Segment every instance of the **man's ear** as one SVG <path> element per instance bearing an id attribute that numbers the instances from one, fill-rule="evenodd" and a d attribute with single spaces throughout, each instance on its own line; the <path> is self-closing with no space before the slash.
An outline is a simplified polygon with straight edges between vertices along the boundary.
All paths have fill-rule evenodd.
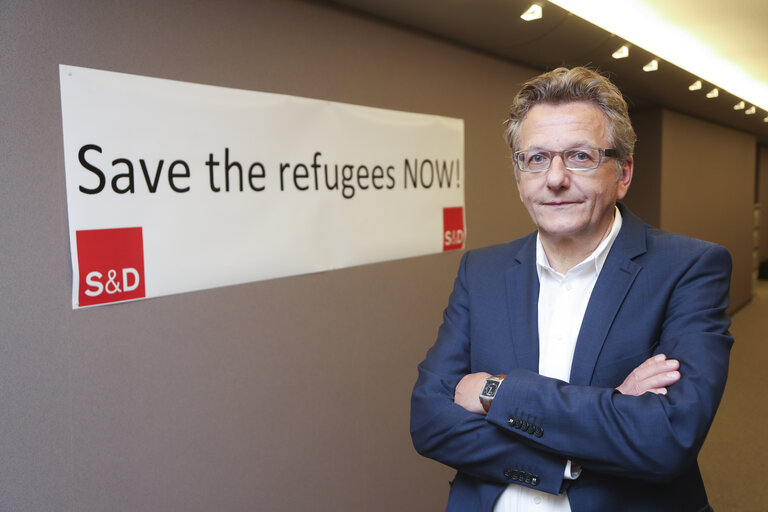
<path id="1" fill-rule="evenodd" d="M 622 167 L 621 172 L 617 179 L 618 189 L 617 199 L 622 200 L 626 196 L 633 177 L 633 163 L 634 165 L 633 157 L 628 157 L 625 161 Z"/>

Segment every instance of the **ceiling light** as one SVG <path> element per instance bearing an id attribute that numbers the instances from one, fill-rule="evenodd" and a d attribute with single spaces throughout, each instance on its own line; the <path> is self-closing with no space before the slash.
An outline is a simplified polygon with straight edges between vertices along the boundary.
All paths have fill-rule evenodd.
<path id="1" fill-rule="evenodd" d="M 541 5 L 534 4 L 529 7 L 527 11 L 520 16 L 523 20 L 527 21 L 531 21 L 541 19 L 543 15 Z"/>
<path id="2" fill-rule="evenodd" d="M 628 57 L 629 53 L 629 49 L 627 45 L 623 45 L 612 54 L 612 57 L 616 59 L 620 59 Z"/>
<path id="3" fill-rule="evenodd" d="M 643 67 L 643 71 L 648 72 L 650 72 L 658 70 L 658 60 L 654 59 L 644 66 Z"/>
<path id="4" fill-rule="evenodd" d="M 619 40 L 640 48 L 661 60 L 679 67 L 705 82 L 719 87 L 738 98 L 748 101 L 760 109 L 768 111 L 768 83 L 757 79 L 755 71 L 747 66 L 742 67 L 724 57 L 725 51 L 703 33 L 695 37 L 693 27 L 681 25 L 679 19 L 670 12 L 663 9 L 663 5 L 674 3 L 646 0 L 628 0 L 620 2 L 613 0 L 548 0 L 552 3 L 602 28 Z M 753 1 L 736 5 L 763 5 L 767 2 Z"/>
<path id="5" fill-rule="evenodd" d="M 766 118 L 763 118 L 763 122 L 768 123 L 768 116 L 764 117 Z"/>
<path id="6" fill-rule="evenodd" d="M 754 106 L 752 106 L 744 112 L 747 115 L 752 115 L 756 113 L 756 107 Z"/>
<path id="7" fill-rule="evenodd" d="M 711 99 L 712 98 L 716 98 L 719 96 L 719 92 L 718 88 L 713 88 L 711 91 L 706 94 L 706 97 Z"/>
<path id="8" fill-rule="evenodd" d="M 744 101 L 740 101 L 740 102 L 734 105 L 733 108 L 735 110 L 741 110 L 745 109 L 745 105 L 746 106 Z"/>
<path id="9" fill-rule="evenodd" d="M 689 91 L 694 91 L 699 90 L 702 88 L 702 84 L 701 80 L 697 80 L 688 87 Z"/>

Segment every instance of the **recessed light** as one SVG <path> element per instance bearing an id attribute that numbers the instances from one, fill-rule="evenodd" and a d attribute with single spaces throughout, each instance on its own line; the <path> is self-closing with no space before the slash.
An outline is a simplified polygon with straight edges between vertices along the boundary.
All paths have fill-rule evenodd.
<path id="1" fill-rule="evenodd" d="M 746 109 L 744 113 L 747 115 L 752 115 L 756 113 L 756 107 L 754 106 L 749 107 L 751 108 Z"/>
<path id="2" fill-rule="evenodd" d="M 520 16 L 523 20 L 527 21 L 531 21 L 541 19 L 543 15 L 541 6 L 537 4 L 534 4 L 529 7 L 527 11 Z"/>
<path id="3" fill-rule="evenodd" d="M 712 98 L 716 98 L 719 96 L 719 92 L 718 88 L 714 88 L 706 94 L 706 97 L 711 99 Z"/>
<path id="4" fill-rule="evenodd" d="M 658 70 L 658 59 L 654 59 L 644 66 L 643 67 L 643 71 L 648 72 L 650 72 Z"/>
<path id="5" fill-rule="evenodd" d="M 734 105 L 733 108 L 735 110 L 741 110 L 745 109 L 746 106 L 744 101 L 740 101 L 740 102 Z"/>
<path id="6" fill-rule="evenodd" d="M 612 57 L 616 59 L 620 59 L 628 57 L 629 53 L 629 49 L 627 45 L 623 45 L 612 54 Z"/>
<path id="7" fill-rule="evenodd" d="M 694 91 L 699 90 L 702 88 L 702 84 L 701 80 L 696 80 L 695 82 L 690 85 L 689 85 L 688 89 L 691 91 Z"/>

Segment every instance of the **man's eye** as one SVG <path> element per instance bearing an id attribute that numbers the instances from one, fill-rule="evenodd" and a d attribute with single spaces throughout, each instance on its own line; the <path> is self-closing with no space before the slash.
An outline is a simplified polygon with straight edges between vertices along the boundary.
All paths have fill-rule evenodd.
<path id="1" fill-rule="evenodd" d="M 566 158 L 571 162 L 575 164 L 591 164 L 595 162 L 596 158 L 591 152 L 587 151 L 575 151 L 566 153 Z"/>
<path id="2" fill-rule="evenodd" d="M 532 163 L 541 163 L 545 161 L 546 159 L 545 155 L 537 153 L 532 155 L 529 160 Z"/>

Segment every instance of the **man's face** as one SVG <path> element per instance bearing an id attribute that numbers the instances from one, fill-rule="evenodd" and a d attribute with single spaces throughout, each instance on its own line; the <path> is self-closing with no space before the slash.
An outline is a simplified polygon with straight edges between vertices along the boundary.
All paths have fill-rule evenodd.
<path id="1" fill-rule="evenodd" d="M 570 171 L 566 169 L 560 156 L 554 156 L 549 171 L 537 173 L 519 172 L 517 181 L 520 197 L 544 240 L 553 242 L 566 241 L 596 246 L 608 231 L 613 220 L 613 209 L 615 202 L 625 196 L 631 181 L 633 164 L 631 158 L 624 166 L 622 174 L 618 180 L 614 159 L 605 158 L 597 169 L 586 171 Z M 609 148 L 608 119 L 596 105 L 588 102 L 573 102 L 561 104 L 538 104 L 529 111 L 521 125 L 519 150 L 526 151 L 536 149 L 554 151 L 585 147 L 600 148 Z"/>

